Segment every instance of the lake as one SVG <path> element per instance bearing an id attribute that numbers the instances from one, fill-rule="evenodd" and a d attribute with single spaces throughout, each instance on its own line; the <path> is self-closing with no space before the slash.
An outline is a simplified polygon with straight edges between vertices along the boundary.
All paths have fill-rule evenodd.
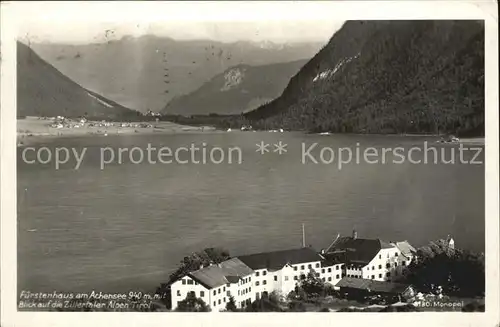
<path id="1" fill-rule="evenodd" d="M 299 247 L 302 243 L 302 223 L 306 224 L 306 242 L 319 250 L 328 246 L 338 233 L 349 236 L 355 228 L 359 237 L 392 240 L 407 240 L 416 247 L 451 234 L 459 248 L 484 251 L 484 166 L 460 163 L 451 164 L 380 163 L 352 162 L 339 168 L 337 164 L 302 162 L 302 146 L 318 143 L 312 154 L 319 161 L 320 148 L 338 149 L 344 147 L 377 149 L 402 147 L 407 150 L 413 147 L 423 148 L 423 141 L 444 151 L 458 150 L 458 144 L 437 144 L 432 137 L 333 135 L 308 135 L 301 133 L 233 132 L 188 134 L 112 136 L 51 139 L 35 146 L 88 148 L 78 170 L 74 170 L 74 159 L 56 170 L 53 165 L 27 164 L 21 158 L 22 147 L 18 149 L 18 291 L 98 291 L 115 292 L 133 290 L 151 291 L 163 281 L 184 256 L 207 247 L 217 246 L 226 248 L 234 255 Z M 242 163 L 201 164 L 189 163 L 153 164 L 147 161 L 137 164 L 127 161 L 100 167 L 100 147 L 138 147 L 146 150 L 148 145 L 174 149 L 194 143 L 200 147 L 204 141 L 206 147 L 241 148 Z M 262 141 L 268 145 L 269 153 L 260 154 L 255 146 Z M 272 152 L 279 141 L 287 145 L 285 153 Z M 425 157 L 422 152 L 414 151 L 412 159 Z M 475 153 L 466 151 L 464 158 L 471 160 Z M 181 158 L 189 159 L 188 153 L 183 151 Z M 326 162 L 331 152 L 324 150 Z M 484 162 L 484 152 L 476 159 Z M 389 153 L 387 157 L 390 161 L 396 157 Z"/>

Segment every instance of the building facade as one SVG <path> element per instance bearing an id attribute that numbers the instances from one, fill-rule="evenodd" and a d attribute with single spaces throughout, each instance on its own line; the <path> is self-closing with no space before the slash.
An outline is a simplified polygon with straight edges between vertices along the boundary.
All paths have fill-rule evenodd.
<path id="1" fill-rule="evenodd" d="M 345 277 L 369 279 L 380 281 L 395 281 L 401 278 L 404 271 L 414 258 L 416 251 L 407 241 L 397 242 L 388 242 L 378 239 L 366 239 L 358 238 L 355 231 L 351 237 L 342 237 L 332 244 L 329 249 L 323 251 L 324 258 L 334 259 L 344 264 L 342 272 Z"/>
<path id="2" fill-rule="evenodd" d="M 274 292 L 284 298 L 294 289 L 299 281 L 311 273 L 324 282 L 335 287 L 344 277 L 380 281 L 397 281 L 414 258 L 415 250 L 407 241 L 399 242 L 386 242 L 379 239 L 360 239 L 355 231 L 351 237 L 337 238 L 328 249 L 324 250 L 319 253 L 309 247 L 288 250 L 268 252 L 239 256 L 218 264 L 214 264 L 189 273 L 171 285 L 172 301 L 172 309 L 176 309 L 180 301 L 184 300 L 190 292 L 210 306 L 212 311 L 219 311 L 224 310 L 232 295 L 237 308 L 243 308 L 265 295 Z"/>
<path id="3" fill-rule="evenodd" d="M 236 257 L 218 264 L 214 264 L 189 273 L 175 282 L 171 286 L 172 310 L 176 309 L 179 302 L 185 299 L 188 293 L 192 293 L 209 305 L 212 311 L 221 311 L 225 309 L 230 297 L 233 296 L 237 308 L 243 308 L 266 294 L 274 292 L 280 296 L 284 297 L 294 290 L 297 282 L 311 272 L 317 277 L 333 286 L 342 278 L 342 263 L 326 262 L 323 257 L 310 247 L 289 250 L 261 253 Z"/>

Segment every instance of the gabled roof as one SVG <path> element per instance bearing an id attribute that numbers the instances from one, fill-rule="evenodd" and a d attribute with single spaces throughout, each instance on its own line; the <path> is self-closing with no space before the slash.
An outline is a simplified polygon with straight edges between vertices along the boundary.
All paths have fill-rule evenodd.
<path id="1" fill-rule="evenodd" d="M 232 283 L 237 283 L 241 277 L 249 275 L 254 271 L 237 258 L 233 258 L 223 262 L 206 267 L 189 273 L 188 275 L 209 289 L 221 286 L 222 285 Z"/>
<path id="2" fill-rule="evenodd" d="M 400 294 L 406 291 L 410 286 L 410 285 L 398 283 L 379 281 L 369 279 L 365 279 L 348 277 L 344 277 L 334 286 L 339 287 L 351 288 L 373 292 L 378 293 L 389 293 Z"/>
<path id="3" fill-rule="evenodd" d="M 260 253 L 248 255 L 238 256 L 238 258 L 248 266 L 254 270 L 261 269 L 277 270 L 282 268 L 287 264 L 298 264 L 318 261 L 322 261 L 322 257 L 313 249 L 309 247 L 303 248 L 278 251 Z"/>
<path id="4" fill-rule="evenodd" d="M 397 247 L 401 252 L 404 256 L 409 257 L 415 254 L 416 253 L 416 249 L 407 242 L 406 240 L 401 242 L 396 242 L 396 245 Z"/>
<path id="5" fill-rule="evenodd" d="M 368 264 L 376 255 L 381 249 L 394 248 L 393 244 L 377 239 L 369 239 L 346 237 L 342 237 L 330 247 L 330 251 L 324 255 L 327 257 L 335 257 L 348 263 L 356 265 L 361 265 Z"/>

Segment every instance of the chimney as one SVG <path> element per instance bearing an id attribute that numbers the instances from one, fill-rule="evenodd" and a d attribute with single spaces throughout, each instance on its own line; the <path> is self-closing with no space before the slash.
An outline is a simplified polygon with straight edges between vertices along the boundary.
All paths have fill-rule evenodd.
<path id="1" fill-rule="evenodd" d="M 357 239 L 357 231 L 355 230 L 353 230 L 352 234 L 352 238 L 355 239 Z"/>

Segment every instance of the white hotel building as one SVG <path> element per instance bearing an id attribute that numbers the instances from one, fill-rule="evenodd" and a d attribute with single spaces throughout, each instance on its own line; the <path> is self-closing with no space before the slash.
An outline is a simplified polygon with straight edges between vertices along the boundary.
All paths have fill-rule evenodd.
<path id="1" fill-rule="evenodd" d="M 365 239 L 359 238 L 354 230 L 352 237 L 342 237 L 336 240 L 327 250 L 323 251 L 322 255 L 327 259 L 335 260 L 344 263 L 343 272 L 346 277 L 369 279 L 380 281 L 396 281 L 402 276 L 404 271 L 414 258 L 416 251 L 407 241 L 397 242 L 388 242 L 378 239 Z"/>
<path id="2" fill-rule="evenodd" d="M 342 263 L 325 264 L 324 258 L 310 247 L 289 250 L 261 253 L 236 257 L 223 262 L 191 272 L 171 285 L 172 309 L 175 310 L 178 302 L 184 300 L 189 292 L 194 292 L 195 296 L 200 298 L 211 307 L 211 311 L 220 311 L 225 309 L 230 296 L 234 296 L 237 308 L 244 307 L 262 296 L 264 292 L 270 293 L 274 291 L 281 295 L 285 296 L 294 289 L 297 282 L 302 275 L 306 276 L 311 269 L 317 276 L 326 282 L 335 285 L 342 277 Z"/>
<path id="3" fill-rule="evenodd" d="M 398 279 L 403 271 L 413 258 L 415 250 L 407 241 L 391 243 L 382 241 L 378 239 L 358 239 L 354 231 L 353 236 L 339 238 L 327 249 L 320 254 L 310 247 L 280 251 L 268 252 L 235 257 L 219 264 L 214 264 L 189 273 L 171 285 L 172 310 L 177 308 L 178 302 L 184 300 L 189 292 L 193 292 L 196 297 L 200 298 L 211 307 L 212 312 L 224 310 L 229 300 L 230 296 L 234 297 L 237 308 L 243 308 L 262 296 L 265 292 L 270 293 L 274 291 L 280 295 L 285 296 L 294 289 L 301 276 L 305 276 L 311 271 L 315 273 L 317 277 L 334 286 L 344 277 L 371 279 L 381 281 L 393 281 Z"/>

